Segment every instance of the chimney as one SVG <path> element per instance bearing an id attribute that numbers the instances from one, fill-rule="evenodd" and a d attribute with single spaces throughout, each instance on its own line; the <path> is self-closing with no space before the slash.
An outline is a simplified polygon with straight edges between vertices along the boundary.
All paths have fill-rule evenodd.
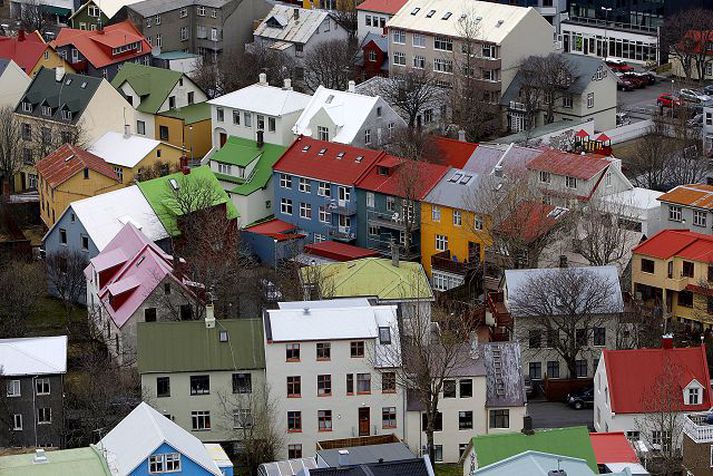
<path id="1" fill-rule="evenodd" d="M 567 474 L 565 470 L 563 469 L 555 469 L 557 470 L 552 470 L 548 471 L 548 476 L 567 476 Z"/>
<path id="2" fill-rule="evenodd" d="M 256 132 L 257 140 L 257 147 L 259 148 L 263 148 L 264 144 L 264 132 L 263 130 L 259 130 Z"/>
<path id="3" fill-rule="evenodd" d="M 466 142 L 466 138 L 465 131 L 461 129 L 462 130 L 458 130 L 458 140 L 462 142 Z"/>
<path id="4" fill-rule="evenodd" d="M 671 334 L 664 334 L 661 339 L 661 347 L 664 349 L 672 349 L 673 347 L 673 335 Z"/>
<path id="5" fill-rule="evenodd" d="M 45 450 L 41 448 L 37 448 L 35 451 L 35 454 L 33 458 L 33 464 L 44 464 L 48 463 L 48 458 L 47 458 Z"/>
<path id="6" fill-rule="evenodd" d="M 188 175 L 192 172 L 191 171 L 190 167 L 186 166 L 184 167 L 182 167 L 181 171 L 183 175 Z"/>
<path id="7" fill-rule="evenodd" d="M 294 8 L 293 11 L 293 17 L 295 21 L 298 21 L 299 19 L 300 14 L 299 10 L 301 9 L 297 8 Z"/>
<path id="8" fill-rule="evenodd" d="M 65 73 L 65 71 L 64 67 L 60 66 L 59 66 L 55 68 L 55 78 L 57 82 L 61 82 L 64 77 Z"/>
<path id="9" fill-rule="evenodd" d="M 523 424 L 522 433 L 526 435 L 533 435 L 534 433 L 532 421 L 532 417 L 528 415 L 523 417 Z"/>
<path id="10" fill-rule="evenodd" d="M 206 329 L 210 329 L 215 328 L 215 324 L 214 307 L 212 301 L 206 304 L 205 311 L 205 325 Z"/>
<path id="11" fill-rule="evenodd" d="M 338 451 L 338 467 L 345 467 L 349 465 L 349 451 L 345 449 L 343 449 Z"/>
<path id="12" fill-rule="evenodd" d="M 264 86 L 267 85 L 266 73 L 260 73 L 259 76 L 259 84 Z"/>
<path id="13" fill-rule="evenodd" d="M 292 90 L 291 79 L 289 78 L 285 78 L 284 80 L 283 89 L 286 90 Z"/>
<path id="14" fill-rule="evenodd" d="M 125 139 L 129 139 L 131 135 L 130 130 L 130 126 L 129 124 L 125 124 L 124 127 L 124 132 L 123 136 Z"/>
<path id="15" fill-rule="evenodd" d="M 353 93 L 355 92 L 355 81 L 351 80 L 350 80 L 348 84 L 348 92 Z"/>
<path id="16" fill-rule="evenodd" d="M 18 41 L 25 41 L 26 37 L 24 29 L 20 28 L 18 32 L 18 36 L 17 37 Z"/>
<path id="17" fill-rule="evenodd" d="M 398 268 L 400 264 L 399 247 L 399 245 L 392 238 L 390 245 L 391 247 L 392 265 L 393 266 Z"/>
<path id="18" fill-rule="evenodd" d="M 566 255 L 560 255 L 559 258 L 559 267 L 562 268 L 567 268 L 568 266 L 568 259 Z"/>

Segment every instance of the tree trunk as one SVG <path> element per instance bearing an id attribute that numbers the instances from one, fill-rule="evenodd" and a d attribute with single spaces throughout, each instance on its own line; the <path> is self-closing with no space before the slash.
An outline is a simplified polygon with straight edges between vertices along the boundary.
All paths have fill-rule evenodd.
<path id="1" fill-rule="evenodd" d="M 434 430 L 431 428 L 426 428 L 427 448 L 428 454 L 431 464 L 435 464 L 435 457 L 434 434 Z"/>

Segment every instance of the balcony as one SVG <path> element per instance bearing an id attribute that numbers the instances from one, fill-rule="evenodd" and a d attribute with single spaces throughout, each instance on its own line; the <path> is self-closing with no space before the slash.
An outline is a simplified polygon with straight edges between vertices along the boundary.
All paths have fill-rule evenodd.
<path id="1" fill-rule="evenodd" d="M 464 261 L 456 261 L 456 257 L 450 255 L 450 250 L 445 250 L 447 251 L 440 252 L 431 256 L 431 266 L 433 270 L 441 271 L 459 275 L 465 275 L 469 272 L 477 269 L 480 263 L 476 256 L 470 260 Z"/>
<path id="2" fill-rule="evenodd" d="M 513 320 L 507 308 L 504 303 L 504 293 L 501 291 L 497 291 L 493 292 L 488 292 L 486 299 L 486 309 L 493 317 L 495 327 L 499 328 L 512 329 Z"/>
<path id="3" fill-rule="evenodd" d="M 334 227 L 329 230 L 329 236 L 333 237 L 335 240 L 348 242 L 352 241 L 356 239 L 356 234 L 352 232 L 350 227 L 343 227 Z"/>
<path id="4" fill-rule="evenodd" d="M 392 237 L 386 233 L 377 237 L 369 236 L 367 242 L 366 247 L 377 252 L 386 257 L 392 257 Z M 402 244 L 398 244 L 399 250 L 399 257 L 404 260 L 408 261 L 417 260 L 420 256 L 419 246 L 415 245 L 412 240 L 410 248 L 407 252 Z"/>
<path id="5" fill-rule="evenodd" d="M 692 413 L 684 416 L 684 422 L 683 429 L 684 433 L 696 443 L 709 443 L 713 442 L 713 424 L 707 422 L 708 413 Z"/>
<path id="6" fill-rule="evenodd" d="M 350 216 L 357 214 L 356 204 L 355 202 L 349 201 L 339 200 L 333 199 L 329 201 L 328 207 L 330 212 L 341 215 Z"/>
<path id="7" fill-rule="evenodd" d="M 407 227 L 407 220 L 405 220 L 400 213 L 395 211 L 383 213 L 370 211 L 368 217 L 368 221 L 370 225 L 375 225 L 394 230 L 405 231 Z M 411 231 L 419 230 L 419 220 L 411 219 L 410 227 Z"/>

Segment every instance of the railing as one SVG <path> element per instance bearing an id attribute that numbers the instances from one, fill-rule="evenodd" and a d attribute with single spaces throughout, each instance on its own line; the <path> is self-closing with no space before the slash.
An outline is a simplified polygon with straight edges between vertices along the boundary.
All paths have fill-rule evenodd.
<path id="1" fill-rule="evenodd" d="M 498 291 L 494 292 L 487 292 L 486 303 L 495 320 L 496 326 L 510 328 L 513 321 L 511 316 L 504 303 L 504 295 L 502 291 Z"/>
<path id="2" fill-rule="evenodd" d="M 367 241 L 366 247 L 376 251 L 385 256 L 390 257 L 392 254 L 392 236 L 387 238 L 383 238 L 369 237 Z M 419 247 L 414 245 L 412 240 L 410 248 L 407 252 L 402 244 L 398 245 L 400 258 L 406 260 L 412 260 L 417 259 L 420 255 Z"/>
<path id="3" fill-rule="evenodd" d="M 368 219 L 369 223 L 386 227 L 387 228 L 398 230 L 405 230 L 407 224 L 406 220 L 404 220 L 399 212 L 384 213 L 374 212 L 369 212 Z M 419 220 L 411 219 L 410 227 L 412 231 L 419 229 Z"/>
<path id="4" fill-rule="evenodd" d="M 708 443 L 713 442 L 713 425 L 706 423 L 705 421 L 708 415 L 707 413 L 697 413 L 695 414 L 689 414 L 684 416 L 684 421 L 683 430 L 695 443 Z"/>
<path id="5" fill-rule="evenodd" d="M 431 256 L 431 264 L 432 268 L 438 270 L 460 275 L 465 275 L 470 271 L 477 268 L 479 263 L 476 257 L 473 261 L 454 261 L 451 257 L 450 250 L 445 250 L 447 251 L 440 252 Z"/>
<path id="6" fill-rule="evenodd" d="M 334 200 L 329 203 L 329 211 L 336 214 L 349 216 L 357 214 L 356 203 L 349 201 L 340 201 Z"/>
<path id="7" fill-rule="evenodd" d="M 350 231 L 350 228 L 342 227 L 334 228 L 329 230 L 329 235 L 337 240 L 342 241 L 350 241 L 356 239 L 356 235 Z"/>
<path id="8" fill-rule="evenodd" d="M 657 33 L 659 27 L 654 27 L 621 22 L 609 21 L 585 17 L 571 16 L 568 19 L 563 21 L 563 23 L 573 23 L 585 25 L 598 26 L 610 29 L 615 29 L 633 31 L 638 31 L 648 33 Z"/>

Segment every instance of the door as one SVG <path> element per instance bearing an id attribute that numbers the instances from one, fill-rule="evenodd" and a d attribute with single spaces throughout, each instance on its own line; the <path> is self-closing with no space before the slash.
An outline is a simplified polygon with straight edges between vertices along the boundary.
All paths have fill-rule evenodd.
<path id="1" fill-rule="evenodd" d="M 369 436 L 370 432 L 370 408 L 366 407 L 361 407 L 358 414 L 359 416 L 359 436 Z"/>
<path id="2" fill-rule="evenodd" d="M 227 141 L 227 134 L 221 132 L 219 136 L 220 145 L 221 149 L 225 144 Z"/>

